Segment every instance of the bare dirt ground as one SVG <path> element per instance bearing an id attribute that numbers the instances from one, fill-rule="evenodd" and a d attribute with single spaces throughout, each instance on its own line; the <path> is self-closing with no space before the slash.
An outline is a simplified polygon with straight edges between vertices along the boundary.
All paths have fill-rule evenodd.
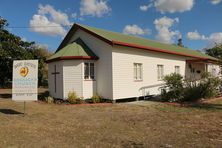
<path id="1" fill-rule="evenodd" d="M 0 147 L 33 147 L 63 147 L 61 148 L 71 147 L 139 147 L 222 147 L 222 99 L 218 99 L 209 105 L 190 107 L 181 107 L 146 101 L 146 102 L 129 103 L 99 106 L 73 106 L 49 104 L 34 102 L 27 103 L 27 114 L 24 118 L 23 113 L 23 104 L 11 101 L 10 99 L 0 99 Z"/>

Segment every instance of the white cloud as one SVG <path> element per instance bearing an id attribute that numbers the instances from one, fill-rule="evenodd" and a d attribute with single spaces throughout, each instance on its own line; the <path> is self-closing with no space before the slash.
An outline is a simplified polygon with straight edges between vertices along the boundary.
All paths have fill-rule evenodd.
<path id="1" fill-rule="evenodd" d="M 205 35 L 201 35 L 196 29 L 194 32 L 188 32 L 187 34 L 187 38 L 190 40 L 203 40 L 208 41 L 208 47 L 211 47 L 215 45 L 216 44 L 221 44 L 222 42 L 222 32 L 218 32 L 210 34 L 207 38 Z"/>
<path id="2" fill-rule="evenodd" d="M 141 5 L 140 8 L 141 11 L 146 11 L 154 5 L 152 3 L 148 5 Z"/>
<path id="3" fill-rule="evenodd" d="M 46 16 L 38 15 L 34 15 L 32 19 L 31 21 L 30 19 L 30 23 L 31 31 L 39 33 L 46 35 L 55 36 L 64 36 L 66 33 L 66 31 L 61 25 L 54 22 L 49 21 L 47 17 Z"/>
<path id="4" fill-rule="evenodd" d="M 33 15 L 33 16 L 29 23 L 30 23 L 31 31 L 39 33 L 46 35 L 55 36 L 65 36 L 65 35 L 67 31 L 63 26 L 64 25 L 71 25 L 69 18 L 67 14 L 55 9 L 50 5 L 46 5 L 44 6 L 40 4 L 39 6 L 38 13 Z"/>
<path id="5" fill-rule="evenodd" d="M 48 49 L 49 48 L 47 44 L 45 44 L 37 43 L 33 45 L 37 48 Z"/>
<path id="6" fill-rule="evenodd" d="M 69 21 L 68 16 L 67 14 L 62 12 L 58 10 L 56 10 L 50 5 L 46 5 L 44 6 L 40 4 L 39 7 L 38 14 L 41 15 L 45 15 L 49 14 L 53 21 L 56 23 L 64 25 L 70 25 L 71 23 Z"/>
<path id="7" fill-rule="evenodd" d="M 156 0 L 154 3 L 154 5 L 158 11 L 160 11 L 162 13 L 168 12 L 171 13 L 178 12 L 182 12 L 191 10 L 194 4 L 194 0 Z"/>
<path id="8" fill-rule="evenodd" d="M 155 27 L 158 33 L 156 36 L 156 39 L 164 43 L 169 43 L 167 44 L 173 43 L 175 39 L 180 38 L 181 38 L 181 33 L 177 30 L 173 31 L 170 29 L 175 23 L 179 23 L 179 18 L 176 18 L 172 19 L 165 16 L 159 19 L 157 19 L 154 21 Z"/>
<path id="9" fill-rule="evenodd" d="M 203 35 L 202 35 L 196 30 L 193 32 L 188 32 L 187 34 L 187 38 L 190 40 L 203 40 L 208 39 Z"/>
<path id="10" fill-rule="evenodd" d="M 216 44 L 222 43 L 222 32 L 216 32 L 218 33 L 213 33 L 209 36 L 208 40 L 213 43 L 218 43 Z"/>
<path id="11" fill-rule="evenodd" d="M 143 29 L 138 26 L 134 24 L 135 25 L 126 25 L 123 30 L 124 35 L 125 34 L 138 35 L 143 35 L 150 34 L 150 30 L 148 29 Z"/>
<path id="12" fill-rule="evenodd" d="M 81 0 L 80 5 L 80 15 L 82 16 L 89 15 L 98 17 L 102 17 L 103 15 L 108 14 L 111 10 L 112 9 L 108 6 L 107 1 L 103 0 Z"/>
<path id="13" fill-rule="evenodd" d="M 215 5 L 220 4 L 218 3 L 222 2 L 222 0 L 211 0 L 211 3 Z"/>
<path id="14" fill-rule="evenodd" d="M 72 13 L 71 16 L 72 18 L 76 19 L 77 17 L 77 13 Z"/>
<path id="15" fill-rule="evenodd" d="M 28 40 L 24 37 L 22 37 L 21 40 L 25 42 Z"/>

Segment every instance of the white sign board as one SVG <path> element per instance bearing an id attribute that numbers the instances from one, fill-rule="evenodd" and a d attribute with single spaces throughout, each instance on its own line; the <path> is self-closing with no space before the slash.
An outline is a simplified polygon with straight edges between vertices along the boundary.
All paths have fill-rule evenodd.
<path id="1" fill-rule="evenodd" d="M 17 60 L 13 61 L 13 83 L 12 96 L 12 100 L 17 101 L 35 101 L 37 100 L 38 88 L 37 90 L 38 82 L 38 60 Z"/>

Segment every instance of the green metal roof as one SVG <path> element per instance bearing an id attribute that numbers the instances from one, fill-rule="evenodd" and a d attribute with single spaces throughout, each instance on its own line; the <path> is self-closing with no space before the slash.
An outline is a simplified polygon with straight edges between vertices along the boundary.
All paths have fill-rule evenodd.
<path id="1" fill-rule="evenodd" d="M 61 58 L 64 57 L 74 57 L 72 58 L 79 57 L 77 58 L 84 57 L 92 57 L 97 58 L 97 57 L 87 45 L 79 38 L 77 39 L 73 42 L 67 45 L 61 49 L 49 58 L 46 60 L 49 61 L 55 59 Z"/>
<path id="2" fill-rule="evenodd" d="M 183 55 L 189 55 L 197 57 L 206 58 L 212 60 L 219 60 L 215 58 L 205 54 L 198 51 L 182 47 L 175 45 L 173 45 L 162 43 L 155 41 L 142 38 L 128 35 L 123 34 L 105 30 L 92 27 L 84 25 L 79 24 L 75 24 L 78 26 L 78 25 L 100 36 L 112 42 L 115 41 L 120 42 L 137 45 L 137 46 L 150 47 L 161 49 L 167 51 L 165 52 L 169 52 L 177 54 L 177 53 Z"/>

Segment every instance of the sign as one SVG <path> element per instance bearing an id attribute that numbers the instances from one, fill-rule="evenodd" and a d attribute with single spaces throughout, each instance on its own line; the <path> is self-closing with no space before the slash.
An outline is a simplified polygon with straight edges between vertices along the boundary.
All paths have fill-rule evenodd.
<path id="1" fill-rule="evenodd" d="M 38 89 L 37 91 L 38 81 L 38 60 L 17 60 L 13 61 L 13 83 L 12 96 L 12 100 L 17 101 L 36 101 L 37 99 Z"/>

